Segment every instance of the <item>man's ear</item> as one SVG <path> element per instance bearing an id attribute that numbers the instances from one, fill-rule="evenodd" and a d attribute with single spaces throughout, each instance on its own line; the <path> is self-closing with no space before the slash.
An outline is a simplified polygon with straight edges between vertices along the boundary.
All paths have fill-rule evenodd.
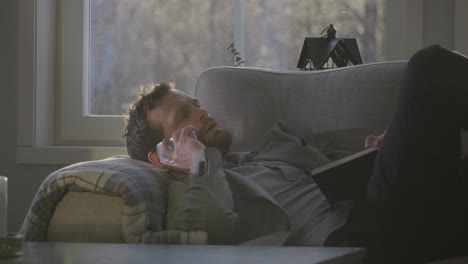
<path id="1" fill-rule="evenodd" d="M 156 151 L 153 151 L 149 152 L 147 157 L 150 162 L 157 167 L 161 169 L 164 169 L 160 161 L 158 153 Z"/>

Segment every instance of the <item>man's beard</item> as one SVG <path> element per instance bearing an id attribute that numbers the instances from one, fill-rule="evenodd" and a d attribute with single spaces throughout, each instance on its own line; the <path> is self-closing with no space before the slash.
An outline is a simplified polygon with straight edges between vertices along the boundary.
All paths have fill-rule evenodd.
<path id="1" fill-rule="evenodd" d="M 210 131 L 213 127 L 218 125 L 214 119 L 209 116 L 202 120 L 201 128 L 199 130 L 197 134 L 199 141 L 203 143 L 207 147 L 213 147 L 218 148 L 223 156 L 228 153 L 232 142 L 232 134 L 229 130 L 220 128 L 218 126 L 218 130 L 214 132 Z M 212 134 L 208 136 L 209 132 Z"/>

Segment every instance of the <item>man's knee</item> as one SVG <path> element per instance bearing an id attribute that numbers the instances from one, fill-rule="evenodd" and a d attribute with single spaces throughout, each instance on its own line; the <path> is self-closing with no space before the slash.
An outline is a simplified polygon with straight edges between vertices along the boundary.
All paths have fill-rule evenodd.
<path id="1" fill-rule="evenodd" d="M 431 94 L 436 98 L 440 96 L 446 98 L 446 89 L 455 86 L 454 84 L 455 80 L 454 73 L 460 69 L 456 69 L 458 59 L 455 53 L 438 45 L 432 45 L 420 50 L 413 55 L 408 62 L 407 71 L 407 75 L 412 76 L 409 78 L 415 78 L 420 81 L 423 81 L 425 95 Z M 445 94 L 441 94 L 442 91 Z"/>
<path id="2" fill-rule="evenodd" d="M 435 71 L 436 69 L 440 69 L 444 67 L 444 61 L 446 61 L 448 57 L 450 57 L 452 52 L 438 45 L 432 45 L 427 47 L 416 52 L 410 59 L 408 63 L 408 67 L 416 67 L 420 69 L 424 73 L 429 73 Z"/>

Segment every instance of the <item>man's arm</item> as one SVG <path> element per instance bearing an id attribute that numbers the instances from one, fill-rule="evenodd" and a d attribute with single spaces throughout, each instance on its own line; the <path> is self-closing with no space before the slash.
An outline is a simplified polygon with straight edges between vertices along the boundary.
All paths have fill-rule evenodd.
<path id="1" fill-rule="evenodd" d="M 173 137 L 175 149 L 170 151 L 167 147 L 167 142 L 163 142 L 162 154 L 171 160 L 164 163 L 165 167 L 170 169 L 172 174 L 179 179 L 188 174 L 188 188 L 184 196 L 174 212 L 175 226 L 176 229 L 186 231 L 206 231 L 208 234 L 208 242 L 211 244 L 229 244 L 234 242 L 234 231 L 239 221 L 239 216 L 232 211 L 234 207 L 232 193 L 226 180 L 224 171 L 222 168 L 222 157 L 220 151 L 215 148 L 207 148 L 199 141 L 189 137 L 190 132 L 196 129 L 192 126 L 188 126 L 174 132 L 172 136 Z"/>
<path id="2" fill-rule="evenodd" d="M 186 231 L 193 231 L 200 230 L 208 232 L 208 242 L 211 244 L 231 244 L 234 240 L 234 232 L 239 221 L 239 216 L 233 212 L 234 205 L 231 191 L 225 177 L 225 174 L 222 168 L 222 160 L 220 151 L 215 148 L 208 148 L 200 152 L 194 157 L 189 177 L 189 186 L 184 196 L 175 213 L 175 228 Z"/>

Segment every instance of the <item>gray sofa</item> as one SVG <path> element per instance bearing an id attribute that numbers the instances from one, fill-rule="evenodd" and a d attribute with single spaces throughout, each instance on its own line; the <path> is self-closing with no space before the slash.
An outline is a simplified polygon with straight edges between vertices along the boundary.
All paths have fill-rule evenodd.
<path id="1" fill-rule="evenodd" d="M 233 151 L 242 151 L 253 145 L 258 138 L 278 120 L 286 120 L 290 124 L 321 135 L 340 148 L 347 150 L 356 150 L 362 147 L 365 135 L 383 133 L 392 114 L 401 78 L 406 65 L 404 61 L 368 64 L 338 69 L 319 71 L 280 71 L 252 68 L 218 67 L 207 69 L 200 74 L 196 84 L 196 96 L 200 101 L 202 106 L 224 126 L 232 129 L 234 136 Z M 183 195 L 183 186 L 174 182 L 165 172 L 144 163 L 122 156 L 104 160 L 74 164 L 50 175 L 36 197 L 39 201 L 41 193 L 54 188 L 60 189 L 61 193 L 43 203 L 48 206 L 50 213 L 40 213 L 38 208 L 31 207 L 22 229 L 27 239 L 39 241 L 55 241 L 156 243 L 167 242 L 164 238 L 170 234 L 165 231 L 171 226 L 171 208 L 177 205 L 177 196 Z M 115 186 L 115 177 L 129 181 L 139 176 L 144 173 L 145 181 L 160 192 L 155 199 L 150 193 L 151 202 L 145 203 L 145 213 L 136 217 L 130 213 L 136 210 L 138 205 L 128 200 L 128 192 L 118 190 L 127 188 Z M 206 242 L 206 234 L 198 233 L 197 239 L 184 232 L 179 232 L 175 243 L 186 243 L 197 244 Z M 31 226 L 40 222 L 41 228 L 32 231 Z M 63 183 L 72 178 L 71 185 Z M 134 187 L 144 189 L 144 184 Z M 162 181 L 155 180 L 157 174 Z M 113 190 L 105 189 L 112 185 Z"/>

